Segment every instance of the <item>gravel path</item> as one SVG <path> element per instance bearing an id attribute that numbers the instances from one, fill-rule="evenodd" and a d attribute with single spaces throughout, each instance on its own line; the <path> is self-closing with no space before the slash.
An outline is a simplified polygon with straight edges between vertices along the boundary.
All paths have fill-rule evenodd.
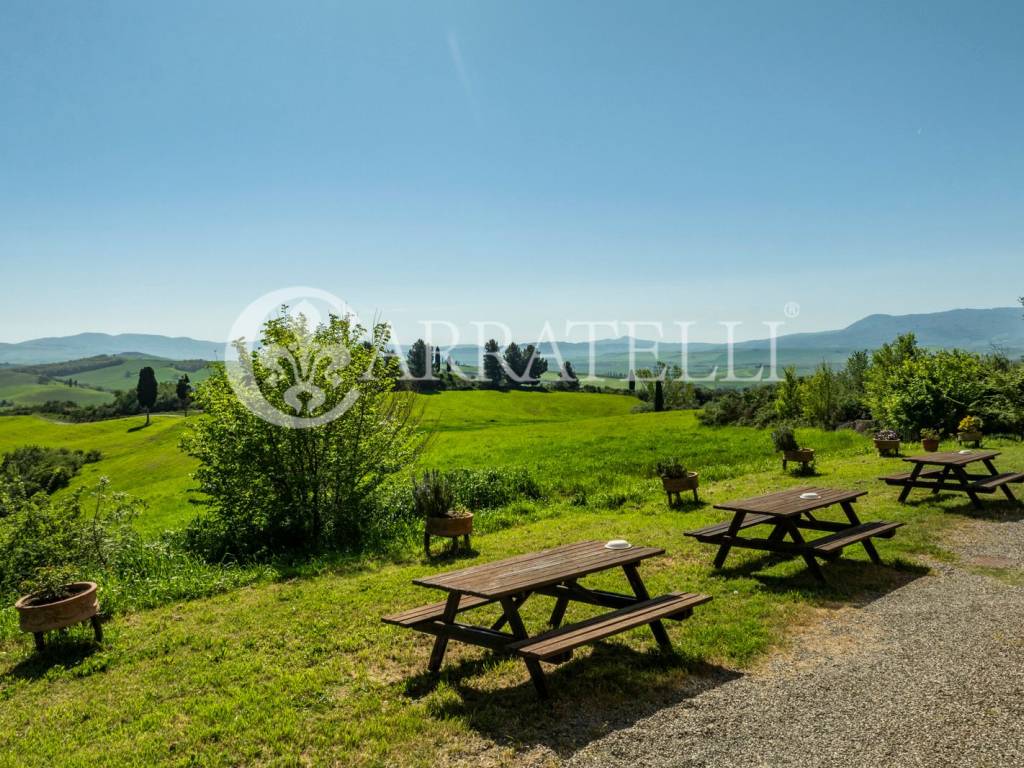
<path id="1" fill-rule="evenodd" d="M 861 608 L 844 608 L 799 636 L 790 651 L 774 657 L 756 671 L 670 707 L 586 746 L 566 762 L 577 768 L 588 766 L 853 766 L 1024 766 L 1024 589 L 966 568 L 980 557 L 985 567 L 1024 567 L 1024 522 L 971 523 L 960 566 L 933 564 L 933 572 Z"/>

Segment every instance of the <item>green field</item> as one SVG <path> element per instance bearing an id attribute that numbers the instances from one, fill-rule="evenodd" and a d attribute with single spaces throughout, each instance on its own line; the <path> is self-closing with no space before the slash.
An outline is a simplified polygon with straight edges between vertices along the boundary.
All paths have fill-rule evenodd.
<path id="1" fill-rule="evenodd" d="M 96 405 L 109 402 L 112 398 L 112 394 L 83 387 L 71 387 L 55 382 L 39 383 L 39 376 L 7 369 L 0 368 L 0 399 L 18 405 L 40 405 L 51 400 L 75 402 L 80 405 Z"/>
<path id="2" fill-rule="evenodd" d="M 421 463 L 440 467 L 523 465 L 535 473 L 546 494 L 541 500 L 515 503 L 504 514 L 519 524 L 474 536 L 474 558 L 428 563 L 414 547 L 388 559 L 318 560 L 303 571 L 209 598 L 114 617 L 101 650 L 75 642 L 86 634 L 75 629 L 64 647 L 37 657 L 23 636 L 0 642 L 0 765 L 281 765 L 428 766 L 444 760 L 481 766 L 516 765 L 541 748 L 564 756 L 606 731 L 610 722 L 630 723 L 682 698 L 696 678 L 712 686 L 749 668 L 760 656 L 785 641 L 788 631 L 839 607 L 861 604 L 927 573 L 919 557 L 949 559 L 942 537 L 970 512 L 961 498 L 943 494 L 903 506 L 875 476 L 898 469 L 902 462 L 875 456 L 868 440 L 856 434 L 801 430 L 799 439 L 820 452 L 819 476 L 810 480 L 782 472 L 763 430 L 701 427 L 692 412 L 630 414 L 631 399 L 616 395 L 460 392 L 423 397 L 434 440 Z M 379 624 L 379 615 L 440 598 L 409 583 L 417 576 L 573 541 L 619 538 L 665 547 L 667 554 L 642 566 L 651 592 L 685 589 L 715 596 L 687 622 L 668 624 L 677 655 L 658 654 L 647 630 L 635 630 L 577 655 L 550 674 L 555 698 L 549 706 L 538 705 L 522 664 L 454 643 L 439 679 L 424 674 L 430 639 Z M 825 567 L 831 586 L 816 585 L 799 562 L 763 559 L 758 552 L 737 551 L 724 572 L 711 570 L 712 549 L 683 536 L 682 531 L 723 519 L 712 504 L 808 482 L 870 491 L 857 505 L 863 518 L 906 522 L 895 538 L 878 544 L 886 567 L 873 567 L 859 549 Z M 104 474 L 151 502 L 147 530 L 182 524 L 190 513 L 184 495 L 190 463 L 174 448 L 185 419 L 158 414 L 151 428 L 133 431 L 142 418 L 81 425 L 52 424 L 35 417 L 0 418 L 0 450 L 27 442 L 101 449 L 106 458 L 86 471 Z M 701 474 L 703 503 L 670 510 L 649 465 L 656 456 L 676 454 Z M 551 603 L 539 597 L 527 603 L 523 614 L 531 627 L 542 627 Z M 1024 466 L 1024 446 L 995 440 L 1006 467 Z M 587 583 L 622 591 L 620 575 L 606 574 Z M 987 513 L 998 518 L 1008 506 L 996 502 Z M 586 616 L 589 609 L 573 607 L 570 619 Z"/>
<path id="3" fill-rule="evenodd" d="M 630 413 L 637 400 L 626 396 L 577 393 L 466 391 L 422 396 L 424 429 L 431 433 L 429 446 L 421 461 L 422 466 L 443 468 L 524 466 L 534 472 L 541 484 L 555 493 L 643 494 L 656 483 L 650 471 L 654 462 L 662 456 L 677 456 L 708 479 L 718 479 L 767 468 L 775 463 L 767 433 L 749 428 L 709 428 L 698 425 L 694 412 Z M 187 491 L 194 485 L 188 476 L 196 464 L 176 447 L 186 420 L 178 414 L 155 414 L 150 428 L 138 429 L 145 419 L 140 416 L 74 425 L 34 416 L 0 418 L 0 452 L 27 444 L 101 451 L 103 460 L 86 466 L 73 485 L 94 483 L 100 475 L 110 476 L 115 488 L 141 496 L 149 506 L 139 526 L 150 533 L 179 526 L 195 512 Z M 800 437 L 824 454 L 845 455 L 865 451 L 866 442 L 853 432 L 829 433 L 806 429 Z"/>

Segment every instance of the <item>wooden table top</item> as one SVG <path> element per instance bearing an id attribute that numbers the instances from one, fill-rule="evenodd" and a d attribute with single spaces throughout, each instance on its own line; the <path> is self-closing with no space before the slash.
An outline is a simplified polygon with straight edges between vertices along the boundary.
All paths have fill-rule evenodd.
<path id="1" fill-rule="evenodd" d="M 851 502 L 864 495 L 868 492 L 814 487 L 799 487 L 761 496 L 732 501 L 716 505 L 715 508 L 729 511 L 782 516 L 794 516 L 844 502 Z M 806 493 L 818 493 L 819 499 L 801 499 L 800 495 Z"/>
<path id="2" fill-rule="evenodd" d="M 904 461 L 920 464 L 929 464 L 943 466 L 963 466 L 978 461 L 995 458 L 1000 455 L 1000 451 L 971 449 L 966 454 L 958 451 L 929 453 L 903 458 Z"/>
<path id="3" fill-rule="evenodd" d="M 653 547 L 633 547 L 622 550 L 606 550 L 604 541 L 585 541 L 427 577 L 414 579 L 413 584 L 487 598 L 498 599 L 559 583 L 593 573 L 635 563 L 664 553 L 664 549 Z"/>

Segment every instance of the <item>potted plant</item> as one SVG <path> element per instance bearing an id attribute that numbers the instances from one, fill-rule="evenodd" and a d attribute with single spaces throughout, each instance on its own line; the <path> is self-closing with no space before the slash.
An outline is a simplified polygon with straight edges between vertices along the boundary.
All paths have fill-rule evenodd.
<path id="1" fill-rule="evenodd" d="M 699 503 L 698 490 L 698 483 L 699 477 L 697 472 L 687 470 L 683 464 L 676 458 L 671 458 L 658 461 L 656 465 L 656 472 L 660 478 L 670 506 L 672 505 L 674 495 L 676 503 L 681 503 L 680 493 L 684 491 L 692 490 L 694 501 Z"/>
<path id="2" fill-rule="evenodd" d="M 793 429 L 785 424 L 772 431 L 771 438 L 776 452 L 781 452 L 783 456 L 783 470 L 787 470 L 789 461 L 798 462 L 802 465 L 802 470 L 806 471 L 815 460 L 815 453 L 814 449 L 800 447 L 796 439 Z"/>
<path id="3" fill-rule="evenodd" d="M 98 587 L 94 581 L 76 581 L 72 571 L 65 567 L 46 567 L 37 570 L 35 578 L 22 584 L 22 589 L 28 592 L 15 603 L 21 631 L 34 634 L 36 648 L 42 650 L 45 646 L 45 632 L 62 629 L 84 621 L 90 621 L 93 629 L 96 642 L 102 642 L 102 629 L 98 618 L 99 606 L 97 597 Z"/>
<path id="4" fill-rule="evenodd" d="M 874 440 L 875 446 L 881 456 L 899 455 L 900 445 L 901 441 L 898 433 L 890 429 L 883 429 L 876 432 L 874 436 Z"/>
<path id="5" fill-rule="evenodd" d="M 930 428 L 923 428 L 920 433 L 923 450 L 927 452 L 934 452 L 938 451 L 941 438 L 941 433 L 939 430 Z"/>
<path id="6" fill-rule="evenodd" d="M 466 508 L 455 503 L 454 493 L 447 478 L 437 470 L 425 472 L 421 480 L 413 480 L 413 499 L 415 510 L 425 521 L 424 546 L 427 557 L 431 557 L 430 544 L 432 535 L 452 539 L 453 549 L 458 547 L 458 537 L 463 537 L 465 547 L 469 549 L 474 515 Z"/>
<path id="7" fill-rule="evenodd" d="M 979 417 L 968 415 L 961 420 L 958 427 L 958 442 L 962 443 L 972 443 L 978 447 L 983 437 L 983 420 Z"/>

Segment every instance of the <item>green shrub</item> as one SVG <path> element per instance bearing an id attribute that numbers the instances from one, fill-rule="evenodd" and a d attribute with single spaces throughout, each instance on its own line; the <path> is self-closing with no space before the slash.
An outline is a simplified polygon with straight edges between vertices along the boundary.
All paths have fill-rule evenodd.
<path id="1" fill-rule="evenodd" d="M 84 464 L 99 461 L 102 455 L 97 451 L 84 452 L 80 450 L 73 451 L 62 448 L 54 448 L 29 445 L 4 454 L 0 464 L 0 476 L 8 483 L 21 482 L 25 495 L 30 496 L 40 492 L 51 494 L 69 485 L 70 481 L 80 470 Z"/>
<path id="2" fill-rule="evenodd" d="M 493 468 L 491 469 L 457 469 L 447 472 L 446 476 L 457 503 L 473 510 L 500 507 L 521 499 L 537 499 L 541 497 L 541 490 L 532 475 L 525 468 Z"/>
<path id="3" fill-rule="evenodd" d="M 280 415 L 313 420 L 334 412 L 336 417 L 313 426 L 290 428 L 265 421 L 245 404 L 233 388 L 224 366 L 215 366 L 211 377 L 198 387 L 196 400 L 206 415 L 190 420 L 180 445 L 201 463 L 194 475 L 211 509 L 190 528 L 194 539 L 201 540 L 203 552 L 247 558 L 259 558 L 298 551 L 360 551 L 380 527 L 375 519 L 374 491 L 412 463 L 422 442 L 413 394 L 394 391 L 400 374 L 398 359 L 378 353 L 389 344 L 390 330 L 382 323 L 369 330 L 335 316 L 316 328 L 309 328 L 304 318 L 285 316 L 266 322 L 258 351 L 239 350 L 243 366 L 255 390 Z M 346 365 L 338 366 L 339 349 L 345 350 Z"/>
<path id="4" fill-rule="evenodd" d="M 123 494 L 109 492 L 105 477 L 93 489 L 78 489 L 59 500 L 39 494 L 28 498 L 16 487 L 0 487 L 0 499 L 10 513 L 0 519 L 0 599 L 10 604 L 18 594 L 41 591 L 56 595 L 65 583 L 87 580 L 100 583 L 102 608 L 108 613 L 152 607 L 172 601 L 202 597 L 275 576 L 275 570 L 264 567 L 243 567 L 232 564 L 210 565 L 184 548 L 185 540 L 182 534 L 171 534 L 154 541 L 142 540 L 131 523 L 143 508 L 142 502 Z"/>

